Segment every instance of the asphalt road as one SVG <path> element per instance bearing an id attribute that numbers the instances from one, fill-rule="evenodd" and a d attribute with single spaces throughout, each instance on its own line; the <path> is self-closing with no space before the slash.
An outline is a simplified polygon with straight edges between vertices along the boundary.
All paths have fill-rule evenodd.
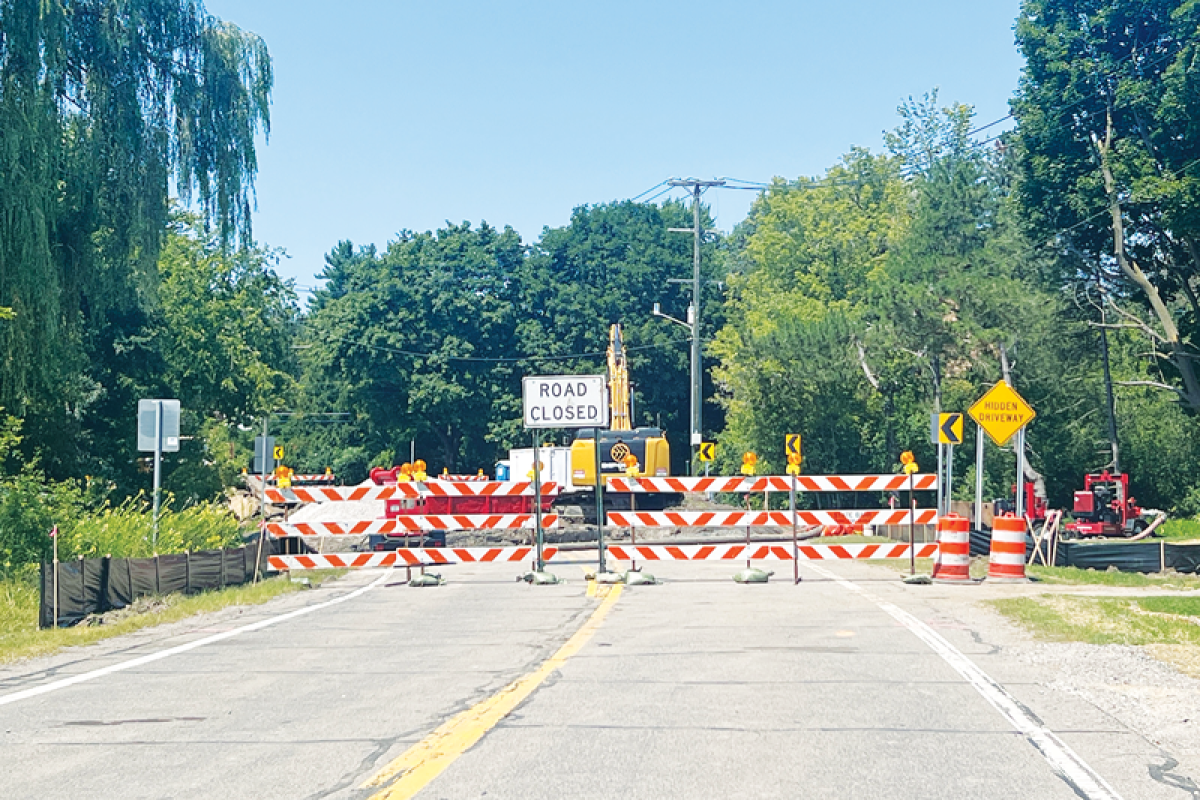
<path id="1" fill-rule="evenodd" d="M 604 796 L 647 798 L 1159 798 L 1186 800 L 1192 793 L 1152 777 L 1152 767 L 1165 761 L 1158 747 L 1077 698 L 1047 693 L 1037 669 L 1012 658 L 957 616 L 971 587 L 905 587 L 885 568 L 827 562 L 802 569 L 805 581 L 793 587 L 788 564 L 768 585 L 735 585 L 730 564 L 655 564 L 666 585 L 624 588 L 614 599 L 590 596 L 579 564 L 554 564 L 568 584 L 537 587 L 515 582 L 514 565 L 457 565 L 446 569 L 446 586 L 410 589 L 393 573 L 365 572 L 255 608 L 231 610 L 0 670 L 0 796 L 7 798 L 363 798 L 409 791 L 392 777 L 371 788 L 362 785 L 457 714 L 472 711 L 522 676 L 532 675 L 570 639 L 578 648 L 550 666 L 515 709 L 497 722 L 472 721 L 479 742 L 447 757 L 443 772 L 418 785 L 420 798 L 550 798 Z M 126 667 L 130 661 L 172 649 L 180 651 Z M 68 686 L 64 679 L 114 669 Z M 229 634 L 258 621 L 259 629 Z"/>

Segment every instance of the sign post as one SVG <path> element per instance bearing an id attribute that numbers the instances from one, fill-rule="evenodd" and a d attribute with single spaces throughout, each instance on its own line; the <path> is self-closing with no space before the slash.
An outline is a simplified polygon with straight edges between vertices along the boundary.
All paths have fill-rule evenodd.
<path id="1" fill-rule="evenodd" d="M 527 376 L 522 379 L 522 394 L 524 425 L 525 429 L 540 429 L 593 428 L 595 437 L 597 517 L 599 557 L 598 570 L 603 572 L 605 558 L 603 530 L 606 521 L 603 512 L 603 484 L 600 461 L 601 429 L 607 428 L 610 422 L 606 378 L 602 375 L 560 375 L 556 376 Z M 544 566 L 543 551 L 544 534 L 541 511 L 540 434 L 535 434 L 534 463 L 534 488 L 536 508 L 536 570 L 541 572 Z"/>
<path id="2" fill-rule="evenodd" d="M 59 602 L 58 581 L 59 564 L 58 551 L 58 526 L 54 525 L 51 530 L 50 535 L 53 541 L 53 562 L 52 566 L 53 570 L 53 622 L 52 627 L 57 628 Z"/>
<path id="3" fill-rule="evenodd" d="M 594 430 L 594 445 L 596 488 L 595 487 L 597 529 L 599 554 L 598 561 L 598 573 L 606 572 L 606 555 L 604 537 L 604 527 L 605 517 L 603 493 L 604 493 L 604 485 L 601 477 L 602 463 L 600 448 L 600 437 L 601 429 L 597 426 Z"/>
<path id="4" fill-rule="evenodd" d="M 542 516 L 540 455 L 541 436 L 540 431 L 535 431 L 533 438 L 533 471 L 535 520 L 536 538 L 536 571 L 541 572 L 544 568 L 543 550 L 544 544 L 544 538 Z"/>
<path id="5" fill-rule="evenodd" d="M 794 585 L 801 581 L 798 568 L 798 531 L 797 508 L 797 483 L 802 461 L 801 444 L 801 436 L 797 434 L 786 434 L 785 439 L 785 450 L 788 463 L 786 471 L 791 477 L 789 505 L 791 516 L 793 539 L 793 569 Z"/>
<path id="6" fill-rule="evenodd" d="M 974 522 L 975 530 L 982 531 L 982 519 L 983 485 L 985 434 L 982 426 L 977 425 L 976 446 L 976 460 Z"/>
<path id="7" fill-rule="evenodd" d="M 904 474 L 909 477 L 909 538 L 910 560 L 910 575 L 915 575 L 915 527 L 916 507 L 914 489 L 914 480 L 913 476 L 919 469 L 912 451 L 903 451 L 900 456 Z"/>
<path id="8" fill-rule="evenodd" d="M 178 452 L 180 437 L 180 401 L 172 399 L 143 399 L 138 402 L 137 436 L 139 452 L 153 452 L 153 505 L 152 546 L 156 547 L 160 510 L 161 460 L 163 452 Z"/>

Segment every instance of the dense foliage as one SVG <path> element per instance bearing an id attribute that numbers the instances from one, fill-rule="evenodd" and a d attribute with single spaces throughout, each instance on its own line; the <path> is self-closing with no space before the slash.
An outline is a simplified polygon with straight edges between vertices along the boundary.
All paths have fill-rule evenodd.
<path id="1" fill-rule="evenodd" d="M 25 419 L 30 443 L 36 443 L 47 469 L 59 477 L 94 469 L 95 451 L 119 451 L 125 442 L 105 435 L 112 419 L 129 417 L 125 375 L 144 383 L 155 377 L 138 350 L 148 336 L 158 287 L 156 267 L 168 226 L 169 190 L 172 186 L 186 199 L 195 196 L 207 222 L 215 225 L 223 240 L 250 243 L 250 189 L 256 170 L 255 135 L 269 125 L 268 100 L 272 79 L 269 55 L 261 39 L 213 18 L 194 0 L 45 0 L 0 0 L 0 305 L 12 310 L 12 318 L 0 325 L 0 405 Z"/>
<path id="2" fill-rule="evenodd" d="M 182 0 L 0 1 L 0 497 L 0 557 L 11 566 L 44 557 L 49 525 L 60 524 L 70 552 L 143 547 L 148 463 L 134 451 L 133 412 L 139 397 L 179 397 L 184 407 L 184 447 L 165 464 L 166 487 L 174 493 L 179 547 L 236 536 L 235 525 L 202 505 L 234 484 L 264 421 L 286 446 L 290 465 L 359 481 L 372 466 L 408 461 L 410 447 L 436 471 L 473 472 L 530 440 L 519 423 L 522 375 L 602 372 L 610 324 L 622 323 L 632 371 L 635 423 L 665 428 L 678 472 L 688 471 L 688 334 L 650 310 L 684 319 L 690 299 L 692 248 L 690 204 L 617 202 L 577 207 L 569 223 L 526 243 L 509 227 L 464 223 L 422 233 L 405 230 L 383 247 L 332 246 L 318 289 L 305 310 L 275 270 L 276 253 L 253 242 L 250 225 L 256 135 L 267 128 L 272 66 L 264 42 Z M 970 106 L 939 103 L 936 93 L 902 103 L 882 153 L 854 147 L 819 176 L 774 179 L 732 234 L 703 244 L 704 433 L 719 442 L 720 471 L 734 471 L 742 450 L 757 450 L 764 469 L 781 470 L 783 434 L 801 432 L 807 472 L 891 471 L 902 448 L 930 466 L 929 413 L 964 409 L 997 379 L 1010 381 L 1039 410 L 1027 444 L 1032 474 L 1044 477 L 1053 504 L 1065 505 L 1085 472 L 1120 464 L 1141 502 L 1183 514 L 1200 513 L 1200 81 L 1200 5 L 1190 0 L 1025 0 L 1015 31 L 1027 63 L 1012 108 L 1016 128 L 980 143 Z M 987 495 L 1009 493 L 1015 453 L 987 445 Z M 973 436 L 959 451 L 960 492 L 973 484 Z M 171 208 L 170 188 L 192 203 L 193 213 Z"/>
<path id="3" fill-rule="evenodd" d="M 688 223 L 691 212 L 678 202 L 655 206 L 626 202 L 577 209 L 567 227 L 546 231 L 537 247 L 525 247 L 513 230 L 463 224 L 421 234 L 404 232 L 382 253 L 343 242 L 328 255 L 324 287 L 316 293 L 303 331 L 304 397 L 310 415 L 290 418 L 283 428 L 301 468 L 315 470 L 328 466 L 349 479 L 362 478 L 369 466 L 408 460 L 411 445 L 435 472 L 487 469 L 510 448 L 529 445 L 521 429 L 521 377 L 526 374 L 603 372 L 610 324 L 622 323 L 629 349 L 636 421 L 682 432 L 687 428 L 688 358 L 684 332 L 650 315 L 654 303 L 682 318 L 686 304 L 680 289 L 667 281 L 691 273 L 691 239 L 666 231 Z M 350 412 L 354 420 L 330 424 L 317 415 L 331 411 Z M 706 295 L 711 308 L 719 309 L 720 295 L 712 285 Z M 721 316 L 710 312 L 710 333 Z"/>

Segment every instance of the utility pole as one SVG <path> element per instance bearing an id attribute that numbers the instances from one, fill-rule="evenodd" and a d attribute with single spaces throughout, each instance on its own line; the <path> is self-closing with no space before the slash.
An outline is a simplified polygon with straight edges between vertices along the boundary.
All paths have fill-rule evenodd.
<path id="1" fill-rule="evenodd" d="M 702 385 L 700 328 L 701 312 L 700 295 L 701 279 L 700 274 L 702 230 L 700 211 L 700 199 L 703 189 L 727 184 L 724 180 L 671 179 L 667 182 L 669 186 L 690 188 L 693 196 L 693 228 L 668 228 L 673 232 L 692 232 L 694 240 L 693 275 L 692 282 L 692 300 L 688 321 L 691 331 L 691 444 L 693 450 L 693 462 L 703 441 L 702 426 Z"/>

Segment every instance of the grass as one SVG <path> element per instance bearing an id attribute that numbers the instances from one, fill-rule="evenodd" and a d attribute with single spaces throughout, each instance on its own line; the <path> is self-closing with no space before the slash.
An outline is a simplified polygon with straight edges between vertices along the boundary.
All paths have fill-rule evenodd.
<path id="1" fill-rule="evenodd" d="M 1180 590 L 1200 590 L 1200 576 L 1170 572 L 1148 574 L 1110 570 L 1104 571 L 1065 567 L 1028 566 L 1027 572 L 1033 579 L 1050 584 L 1085 585 L 1096 585 L 1126 587 L 1149 587 Z"/>
<path id="2" fill-rule="evenodd" d="M 139 598 L 131 608 L 111 613 L 104 624 L 93 625 L 83 624 L 68 628 L 42 630 L 37 627 L 38 607 L 37 579 L 35 575 L 0 579 L 0 664 L 27 658 L 48 655 L 67 647 L 85 645 L 146 628 L 233 606 L 262 604 L 278 596 L 305 588 L 300 584 L 293 583 L 285 576 L 270 578 L 260 582 L 187 596 L 179 594 L 150 598 Z M 346 570 L 324 570 L 304 573 L 313 586 L 342 574 Z"/>
<path id="3" fill-rule="evenodd" d="M 1161 532 L 1161 537 L 1169 541 L 1186 541 L 1193 540 L 1200 541 L 1200 519 L 1173 519 L 1166 520 L 1156 532 Z"/>
<path id="4" fill-rule="evenodd" d="M 1055 641 L 1076 641 L 1099 645 L 1128 645 L 1145 647 L 1154 657 L 1172 664 L 1182 672 L 1200 679 L 1200 598 L 1160 596 L 1132 598 L 1103 598 L 1068 595 L 1058 596 L 1043 596 L 1036 598 L 1015 598 L 987 601 L 990 605 L 1040 638 Z"/>
<path id="5" fill-rule="evenodd" d="M 1100 645 L 1200 645 L 1200 625 L 1195 618 L 1200 615 L 1200 598 L 1110 598 L 1067 596 L 1042 596 L 1037 598 L 1013 598 L 988 601 L 993 607 L 1042 638 L 1060 641 L 1077 641 Z"/>
<path id="6" fill-rule="evenodd" d="M 1146 597 L 1134 599 L 1134 603 L 1143 610 L 1154 613 L 1193 617 L 1200 617 L 1200 597 Z"/>

